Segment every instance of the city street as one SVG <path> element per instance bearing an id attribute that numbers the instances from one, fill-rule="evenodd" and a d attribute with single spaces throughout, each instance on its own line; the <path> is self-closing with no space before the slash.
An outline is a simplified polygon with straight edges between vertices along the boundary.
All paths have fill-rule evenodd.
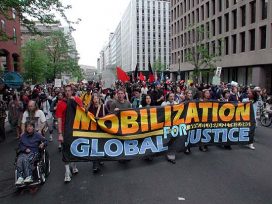
<path id="1" fill-rule="evenodd" d="M 214 204 L 220 203 L 251 204 L 270 204 L 272 201 L 272 196 L 271 192 L 272 186 L 271 174 L 272 170 L 272 128 L 257 128 L 255 148 L 255 152 L 243 146 L 235 146 L 231 151 L 216 147 L 211 147 L 207 153 L 200 152 L 197 148 L 192 148 L 192 154 L 188 156 L 182 153 L 178 154 L 177 163 L 174 165 L 166 161 L 164 157 L 156 158 L 151 162 L 135 160 L 125 164 L 121 164 L 117 162 L 106 162 L 100 173 L 93 175 L 91 163 L 78 163 L 79 172 L 80 171 L 78 175 L 74 176 L 69 184 L 64 184 L 64 167 L 61 159 L 61 155 L 57 149 L 57 144 L 56 140 L 49 145 L 49 149 L 51 160 L 51 174 L 45 184 L 39 188 L 36 192 L 24 191 L 20 193 L 15 193 L 14 182 L 14 166 L 15 148 L 17 143 L 9 129 L 7 142 L 0 144 L 1 163 L 0 178 L 0 203 L 18 203 L 22 204 L 37 203 L 95 203 L 99 204 L 108 203 L 180 203 L 197 204 L 201 203 Z"/>

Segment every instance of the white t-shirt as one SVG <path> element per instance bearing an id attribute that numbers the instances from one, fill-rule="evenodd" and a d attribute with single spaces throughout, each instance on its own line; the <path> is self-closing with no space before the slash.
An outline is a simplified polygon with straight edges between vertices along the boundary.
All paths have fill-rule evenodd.
<path id="1" fill-rule="evenodd" d="M 28 121 L 29 121 L 33 120 L 35 123 L 35 128 L 36 130 L 40 130 L 41 126 L 42 128 L 42 123 L 45 123 L 46 122 L 46 118 L 44 113 L 42 112 L 44 111 L 38 110 L 35 113 L 35 114 L 34 118 L 30 118 L 29 115 L 28 111 L 26 111 L 23 113 L 22 124 L 24 124 Z"/>

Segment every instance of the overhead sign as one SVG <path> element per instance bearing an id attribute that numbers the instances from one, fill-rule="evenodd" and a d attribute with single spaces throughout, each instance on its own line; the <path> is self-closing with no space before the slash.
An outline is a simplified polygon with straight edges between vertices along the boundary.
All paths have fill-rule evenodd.
<path id="1" fill-rule="evenodd" d="M 23 79 L 21 75 L 16 72 L 7 72 L 6 74 L 5 72 L 3 79 L 4 79 L 4 83 L 10 88 L 14 88 L 15 89 L 20 88 L 23 84 Z"/>

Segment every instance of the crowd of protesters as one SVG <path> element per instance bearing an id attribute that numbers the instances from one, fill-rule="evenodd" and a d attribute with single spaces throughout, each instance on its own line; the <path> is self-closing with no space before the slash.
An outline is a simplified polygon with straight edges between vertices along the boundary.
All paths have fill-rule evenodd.
<path id="1" fill-rule="evenodd" d="M 65 119 L 65 113 L 67 106 L 66 99 L 71 99 L 75 100 L 88 111 L 97 117 L 102 117 L 109 113 L 114 113 L 115 111 L 132 108 L 137 108 L 153 106 L 163 106 L 191 101 L 207 101 L 240 102 L 252 102 L 254 108 L 255 116 L 257 116 L 258 102 L 262 101 L 271 104 L 271 100 L 268 96 L 266 89 L 254 86 L 240 87 L 237 82 L 225 83 L 221 83 L 220 85 L 187 83 L 183 80 L 177 82 L 173 82 L 168 79 L 162 83 L 158 81 L 151 84 L 140 80 L 136 83 L 116 81 L 111 88 L 104 88 L 102 82 L 97 82 L 91 81 L 87 83 L 83 83 L 73 84 L 57 88 L 50 84 L 37 85 L 32 87 L 26 85 L 19 91 L 7 88 L 2 88 L 0 95 L 0 142 L 5 141 L 5 120 L 8 116 L 8 121 L 13 130 L 16 130 L 16 137 L 19 138 L 26 133 L 26 128 L 29 118 L 35 118 L 35 131 L 43 136 L 47 131 L 49 136 L 49 141 L 53 141 L 53 126 L 57 131 L 59 137 L 55 138 L 59 141 L 59 148 L 61 151 L 61 144 L 65 139 L 63 135 Z M 79 171 L 74 163 L 71 164 L 65 163 L 65 182 L 71 181 L 71 173 L 75 174 Z M 170 151 L 166 155 L 168 162 L 175 163 L 175 153 Z M 102 162 L 93 162 L 93 173 L 97 172 Z M 204 152 L 208 151 L 208 146 L 200 146 L 199 150 Z M 254 144 L 249 144 L 249 149 L 255 150 Z M 191 152 L 189 146 L 184 153 L 188 154 Z M 231 146 L 225 146 L 226 149 L 231 149 Z M 72 167 L 72 173 L 70 170 L 70 164 Z"/>

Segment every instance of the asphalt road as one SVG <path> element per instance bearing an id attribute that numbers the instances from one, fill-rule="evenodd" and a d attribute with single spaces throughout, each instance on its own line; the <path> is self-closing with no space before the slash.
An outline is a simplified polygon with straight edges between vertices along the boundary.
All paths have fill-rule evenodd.
<path id="1" fill-rule="evenodd" d="M 96 175 L 92 174 L 91 163 L 78 163 L 79 174 L 73 177 L 71 183 L 64 185 L 64 167 L 61 159 L 61 155 L 57 149 L 57 142 L 50 143 L 49 148 L 51 160 L 52 171 L 46 183 L 36 191 L 24 191 L 20 193 L 15 193 L 14 182 L 14 160 L 15 154 L 14 150 L 17 144 L 12 133 L 8 133 L 8 138 L 6 142 L 0 144 L 0 203 L 5 204 L 18 203 L 22 204 L 39 203 L 46 203 L 55 204 L 66 203 L 119 204 L 133 204 L 146 203 L 163 204 L 167 203 L 172 204 L 178 203 L 193 204 L 272 204 L 272 128 L 257 128 L 256 136 L 255 151 L 242 146 L 235 146 L 231 151 L 216 147 L 209 148 L 210 151 L 205 153 L 201 152 L 196 148 L 192 148 L 192 154 L 188 156 L 181 153 L 177 155 L 177 163 L 174 165 L 169 163 L 162 157 L 156 158 L 151 162 L 139 160 L 132 161 L 127 164 L 120 164 L 117 162 L 106 162 L 101 172 Z"/>

